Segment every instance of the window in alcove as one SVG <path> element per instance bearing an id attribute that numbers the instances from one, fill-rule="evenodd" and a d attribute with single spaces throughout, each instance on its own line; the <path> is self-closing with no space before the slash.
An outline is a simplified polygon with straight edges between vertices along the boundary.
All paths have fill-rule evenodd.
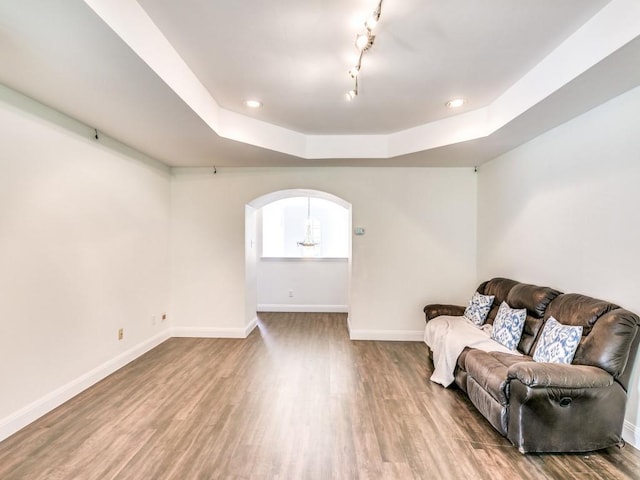
<path id="1" fill-rule="evenodd" d="M 290 197 L 273 202 L 263 207 L 261 212 L 262 222 L 262 257 L 289 258 L 303 258 L 307 257 L 324 258 L 347 258 L 349 254 L 349 213 L 348 209 L 331 201 L 320 198 L 310 197 Z M 299 242 L 303 241 L 307 233 L 307 225 L 310 225 L 310 234 L 315 246 L 300 246 Z"/>

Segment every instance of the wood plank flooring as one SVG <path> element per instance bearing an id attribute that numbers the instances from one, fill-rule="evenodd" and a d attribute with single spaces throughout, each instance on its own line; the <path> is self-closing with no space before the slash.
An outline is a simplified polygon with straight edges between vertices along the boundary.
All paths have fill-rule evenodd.
<path id="1" fill-rule="evenodd" d="M 0 444 L 0 480 L 75 479 L 414 479 L 640 479 L 640 452 L 629 446 L 580 455 L 522 455 L 491 427 L 460 391 L 441 387 L 428 381 L 432 369 L 423 343 L 349 341 L 344 314 L 260 314 L 259 327 L 246 340 L 172 338 Z"/>

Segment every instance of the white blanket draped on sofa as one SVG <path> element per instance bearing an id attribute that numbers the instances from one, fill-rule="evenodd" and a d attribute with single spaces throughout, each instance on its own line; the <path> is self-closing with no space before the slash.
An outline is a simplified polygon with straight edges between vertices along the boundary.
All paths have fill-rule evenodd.
<path id="1" fill-rule="evenodd" d="M 433 352 L 434 372 L 429 380 L 447 387 L 454 381 L 454 373 L 457 359 L 466 346 L 489 352 L 496 351 L 520 355 L 517 351 L 510 350 L 490 338 L 492 325 L 485 325 L 480 328 L 464 317 L 444 316 L 439 316 L 427 322 L 424 337 L 424 341 Z"/>

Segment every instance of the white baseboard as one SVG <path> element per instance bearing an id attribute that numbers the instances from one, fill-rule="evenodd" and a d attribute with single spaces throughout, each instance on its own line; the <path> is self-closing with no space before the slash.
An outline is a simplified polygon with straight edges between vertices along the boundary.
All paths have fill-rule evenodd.
<path id="1" fill-rule="evenodd" d="M 399 341 L 424 342 L 424 330 L 417 331 L 395 330 L 361 330 L 353 329 L 350 317 L 347 317 L 347 323 L 350 339 L 351 340 L 361 340 L 384 341 Z"/>
<path id="2" fill-rule="evenodd" d="M 307 305 L 285 304 L 258 304 L 257 309 L 258 311 L 267 312 L 284 312 L 307 313 L 348 313 L 348 305 Z"/>
<path id="3" fill-rule="evenodd" d="M 424 332 L 422 331 L 385 330 L 353 330 L 349 324 L 349 334 L 351 340 L 362 340 L 385 341 L 399 341 L 424 342 Z"/>
<path id="4" fill-rule="evenodd" d="M 623 425 L 623 429 L 622 436 L 626 443 L 627 443 L 640 450 L 640 429 L 630 422 L 626 420 Z"/>
<path id="5" fill-rule="evenodd" d="M 204 327 L 173 327 L 170 331 L 170 337 L 176 337 L 210 338 L 246 338 L 253 330 L 257 325 L 257 318 L 254 318 L 245 328 L 226 328 Z"/>
<path id="6" fill-rule="evenodd" d="M 252 319 L 252 320 L 247 326 L 245 329 L 245 334 L 243 338 L 244 338 L 248 337 L 251 332 L 256 328 L 258 324 L 258 320 L 257 316 Z"/>
<path id="7" fill-rule="evenodd" d="M 112 359 L 95 368 L 8 416 L 0 420 L 0 441 L 12 435 L 29 424 L 80 393 L 160 344 L 170 337 L 168 329 L 135 346 Z"/>
<path id="8" fill-rule="evenodd" d="M 215 329 L 180 327 L 168 329 L 139 344 L 55 390 L 8 416 L 0 420 L 0 441 L 4 440 L 26 426 L 116 371 L 155 347 L 172 337 L 236 338 L 245 338 L 256 328 L 258 319 L 256 317 L 244 328 Z"/>

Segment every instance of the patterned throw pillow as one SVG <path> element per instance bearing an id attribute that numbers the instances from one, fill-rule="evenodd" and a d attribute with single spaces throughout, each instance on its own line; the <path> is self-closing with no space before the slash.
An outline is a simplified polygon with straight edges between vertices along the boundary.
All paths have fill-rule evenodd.
<path id="1" fill-rule="evenodd" d="M 507 303 L 503 301 L 500 306 L 496 317 L 494 321 L 491 338 L 511 350 L 516 350 L 518 345 L 524 328 L 526 317 L 526 309 L 513 309 L 509 307 Z"/>
<path id="2" fill-rule="evenodd" d="M 550 317 L 546 322 L 537 345 L 533 356 L 533 360 L 539 362 L 558 363 L 571 364 L 578 346 L 581 339 L 583 326 L 570 326 L 559 323 L 554 317 Z"/>
<path id="3" fill-rule="evenodd" d="M 494 296 L 483 295 L 475 291 L 469 304 L 464 313 L 464 316 L 478 326 L 480 326 L 484 323 L 491 308 L 494 298 Z"/>

